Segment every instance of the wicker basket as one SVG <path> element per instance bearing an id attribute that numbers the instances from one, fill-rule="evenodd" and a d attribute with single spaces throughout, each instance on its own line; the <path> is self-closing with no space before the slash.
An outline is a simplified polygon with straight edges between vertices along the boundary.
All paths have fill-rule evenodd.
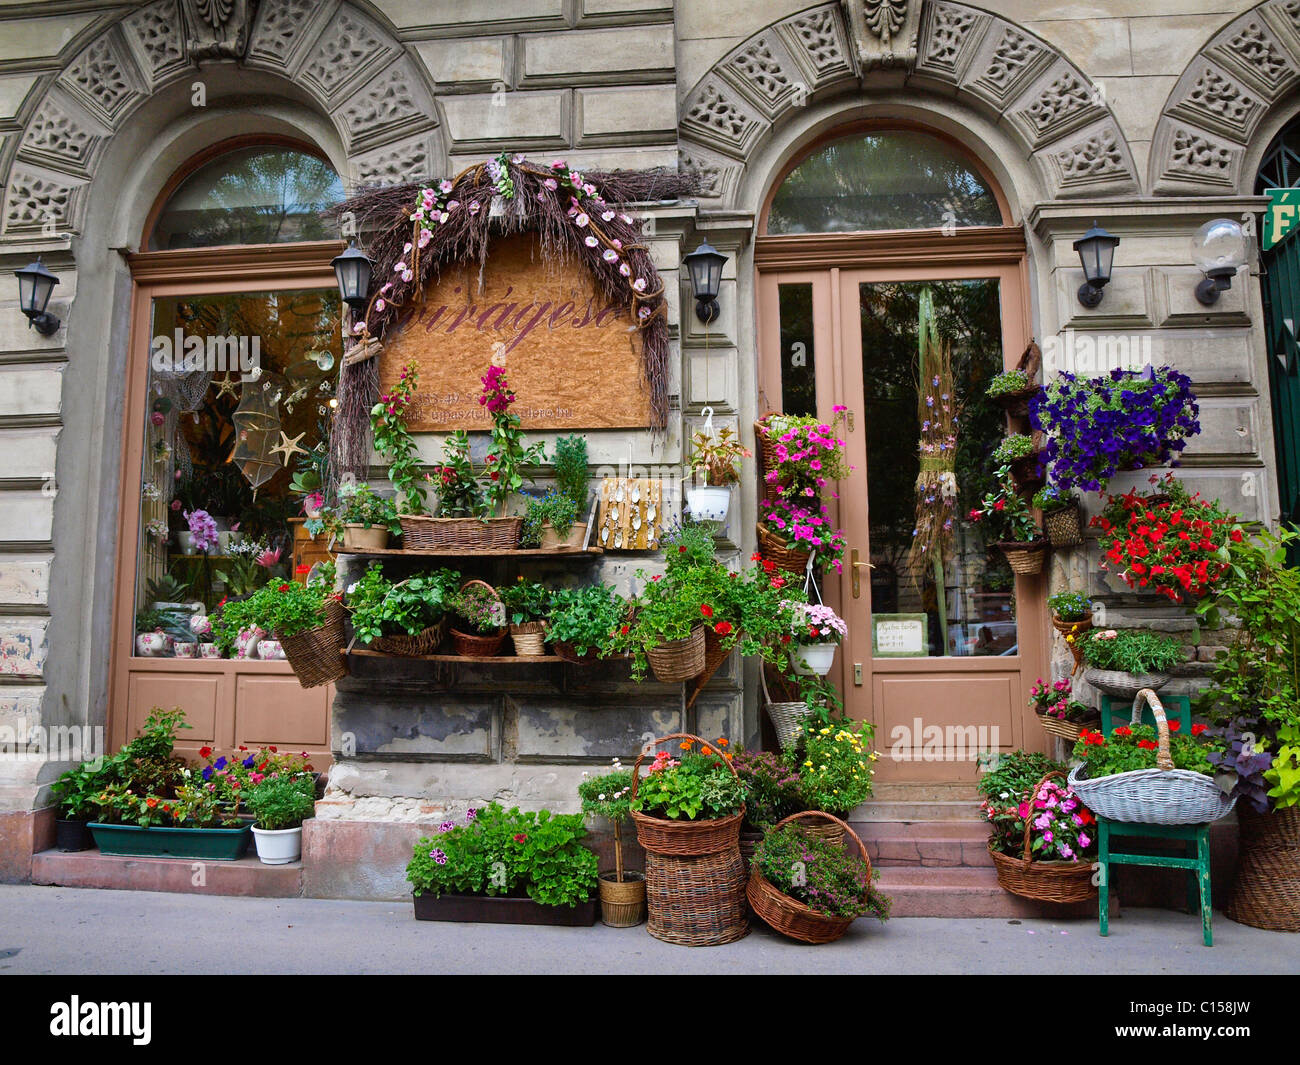
<path id="1" fill-rule="evenodd" d="M 279 637 L 285 656 L 302 687 L 310 688 L 330 683 L 348 675 L 347 660 L 343 653 L 345 611 L 338 599 L 328 599 L 325 604 L 325 620 L 322 625 L 291 636 Z"/>
<path id="2" fill-rule="evenodd" d="M 662 855 L 699 856 L 713 854 L 738 846 L 740 826 L 743 818 L 743 810 L 723 818 L 694 821 L 671 820 L 650 816 L 633 809 L 631 815 L 637 830 L 638 841 L 647 852 Z M 709 743 L 694 734 L 674 733 L 655 739 L 642 750 L 634 764 L 630 800 L 635 804 L 639 780 L 639 771 L 648 750 L 666 741 L 674 739 L 694 741 L 704 747 Z M 729 759 L 722 760 L 735 777 L 736 771 Z"/>
<path id="3" fill-rule="evenodd" d="M 995 850 L 990 842 L 989 851 L 995 865 L 998 882 L 1006 891 L 1021 897 L 1042 902 L 1063 903 L 1076 903 L 1098 898 L 1098 888 L 1093 882 L 1093 863 L 1089 861 L 1067 862 L 1033 860 L 1031 849 L 1032 820 L 1026 819 L 1022 856 L 1018 858 Z M 1046 774 L 1033 789 L 1030 801 L 1037 799 L 1039 791 L 1052 778 L 1066 779 L 1062 772 L 1054 770 Z"/>
<path id="4" fill-rule="evenodd" d="M 619 882 L 615 871 L 600 873 L 598 882 L 602 924 L 611 927 L 632 927 L 641 923 L 646 919 L 646 881 L 643 872 L 624 871 L 625 880 Z"/>
<path id="5" fill-rule="evenodd" d="M 381 636 L 373 642 L 373 649 L 388 654 L 408 657 L 434 654 L 447 635 L 448 623 L 445 616 L 435 624 L 414 635 L 399 634 L 390 636 Z"/>
<path id="6" fill-rule="evenodd" d="M 739 836 L 739 848 L 746 875 L 748 875 L 753 857 L 756 852 L 758 845 L 762 842 L 763 834 L 762 830 L 742 829 Z"/>
<path id="7" fill-rule="evenodd" d="M 499 653 L 509 629 L 503 625 L 495 634 L 481 634 L 467 633 L 459 630 L 453 625 L 450 632 L 456 654 L 468 657 L 491 657 Z M 500 600 L 496 589 L 485 581 L 470 579 L 462 583 L 459 591 L 463 592 L 472 585 L 477 585 L 487 589 Z"/>
<path id="8" fill-rule="evenodd" d="M 1085 670 L 1084 679 L 1092 686 L 1105 694 L 1122 699 L 1136 699 L 1142 690 L 1157 691 L 1171 679 L 1169 674 L 1131 674 L 1121 671 L 1090 668 Z"/>
<path id="9" fill-rule="evenodd" d="M 704 625 L 699 625 L 692 630 L 691 635 L 683 639 L 666 642 L 645 651 L 656 680 L 662 683 L 679 683 L 700 675 L 705 667 L 705 640 Z"/>
<path id="10" fill-rule="evenodd" d="M 721 945 L 742 939 L 750 931 L 745 897 L 745 871 L 738 846 L 734 844 L 720 852 L 699 856 L 681 856 L 646 853 L 646 872 L 647 932 L 661 941 L 692 947 Z"/>
<path id="11" fill-rule="evenodd" d="M 760 682 L 766 711 L 772 723 L 779 742 L 783 750 L 796 740 L 803 731 L 805 721 L 813 715 L 813 711 L 805 701 L 773 701 L 767 685 L 765 669 L 760 668 Z"/>
<path id="12" fill-rule="evenodd" d="M 544 640 L 546 625 L 546 621 L 536 621 L 517 625 L 511 625 L 509 630 L 517 656 L 532 657 L 546 656 L 547 652 Z"/>
<path id="13" fill-rule="evenodd" d="M 784 540 L 769 531 L 760 524 L 757 528 L 758 549 L 764 558 L 771 561 L 780 569 L 787 572 L 805 574 L 810 556 L 808 552 L 791 549 Z"/>
<path id="14" fill-rule="evenodd" d="M 1035 575 L 1041 573 L 1044 567 L 1047 544 L 1045 539 L 1027 542 L 1017 541 L 998 542 L 997 545 L 1006 558 L 1013 572 L 1022 575 Z"/>
<path id="15" fill-rule="evenodd" d="M 777 469 L 779 464 L 776 454 L 776 444 L 768 430 L 767 420 L 780 412 L 769 411 L 753 423 L 756 447 L 759 459 L 758 470 L 763 499 L 774 501 L 779 497 L 780 485 L 776 483 L 767 483 L 766 474 Z"/>
<path id="16" fill-rule="evenodd" d="M 1044 530 L 1052 546 L 1058 548 L 1068 548 L 1077 546 L 1083 543 L 1083 534 L 1079 508 L 1077 504 L 1068 507 L 1044 512 L 1043 517 Z"/>
<path id="17" fill-rule="evenodd" d="M 1090 724 L 1094 724 L 1098 722 L 1071 722 L 1045 714 L 1037 714 L 1037 718 L 1046 732 L 1072 744 L 1078 741 L 1083 728 Z"/>
<path id="18" fill-rule="evenodd" d="M 518 548 L 522 531 L 523 518 L 518 516 L 482 520 L 477 518 L 442 518 L 404 515 L 400 517 L 404 549 L 472 552 L 495 550 L 512 550 Z"/>
<path id="19" fill-rule="evenodd" d="M 696 677 L 694 686 L 687 699 L 686 706 L 689 710 L 707 683 L 735 649 L 740 637 L 740 629 L 734 629 L 732 635 L 734 639 L 724 647 L 722 638 L 717 635 L 712 626 L 705 626 L 705 657 L 703 669 Z"/>
<path id="20" fill-rule="evenodd" d="M 591 665 L 600 660 L 599 651 L 593 648 L 584 655 L 579 655 L 571 642 L 556 640 L 552 645 L 556 656 L 566 662 L 577 665 Z"/>
<path id="21" fill-rule="evenodd" d="M 809 944 L 822 944 L 832 942 L 843 936 L 853 922 L 853 918 L 834 917 L 819 913 L 801 902 L 783 893 L 768 881 L 756 866 L 751 868 L 746 895 L 757 916 L 775 930 L 787 936 Z M 846 834 L 854 841 L 867 868 L 868 882 L 871 876 L 871 863 L 866 847 L 848 825 L 832 815 L 819 811 L 806 811 L 787 817 L 774 826 L 773 831 L 788 823 L 806 818 L 816 818 L 829 820 L 841 835 L 841 843 Z"/>
<path id="22" fill-rule="evenodd" d="M 1169 825 L 1202 824 L 1215 821 L 1232 810 L 1237 798 L 1225 796 L 1212 777 L 1191 771 L 1174 769 L 1169 746 L 1169 731 L 1164 709 L 1154 691 L 1145 688 L 1133 700 L 1132 724 L 1140 724 L 1143 699 L 1151 706 L 1158 733 L 1157 768 L 1112 774 L 1095 779 L 1079 779 L 1087 763 L 1071 771 L 1069 782 L 1076 794 L 1097 816 L 1120 822 Z"/>
<path id="23" fill-rule="evenodd" d="M 1238 810 L 1240 832 L 1239 859 L 1235 884 L 1226 909 L 1227 916 L 1234 921 L 1254 927 L 1277 931 L 1300 932 L 1300 808 L 1295 806 L 1262 814 L 1244 807 Z"/>
<path id="24" fill-rule="evenodd" d="M 1063 620 L 1053 616 L 1052 623 L 1056 631 L 1062 635 L 1073 635 L 1077 637 L 1093 628 L 1092 612 L 1088 611 L 1083 618 L 1076 620 Z"/>

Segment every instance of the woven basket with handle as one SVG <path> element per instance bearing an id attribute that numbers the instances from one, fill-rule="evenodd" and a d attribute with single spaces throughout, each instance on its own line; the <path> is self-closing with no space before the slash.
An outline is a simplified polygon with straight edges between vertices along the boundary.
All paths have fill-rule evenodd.
<path id="1" fill-rule="evenodd" d="M 638 841 L 647 852 L 666 855 L 696 856 L 716 853 L 731 847 L 738 847 L 740 825 L 743 818 L 743 810 L 723 818 L 691 821 L 657 818 L 632 809 L 631 816 L 637 830 Z M 692 734 L 681 733 L 667 735 L 654 740 L 641 753 L 634 764 L 630 798 L 631 803 L 636 803 L 640 768 L 646 757 L 647 750 L 672 739 L 693 741 L 702 747 L 711 746 L 708 742 Z M 721 759 L 735 778 L 737 773 L 730 759 Z"/>
<path id="2" fill-rule="evenodd" d="M 813 715 L 813 711 L 805 701 L 774 701 L 768 687 L 765 668 L 760 668 L 760 680 L 765 708 L 776 732 L 778 740 L 783 750 L 789 747 L 803 731 L 804 723 Z"/>
<path id="3" fill-rule="evenodd" d="M 491 657 L 498 653 L 506 638 L 509 629 L 504 626 L 492 634 L 467 633 L 458 629 L 452 624 L 450 631 L 456 654 L 468 657 Z M 469 579 L 462 584 L 460 590 L 463 592 L 473 584 L 487 589 L 500 601 L 496 589 L 486 582 L 476 579 Z"/>
<path id="4" fill-rule="evenodd" d="M 1192 771 L 1175 769 L 1170 753 L 1168 724 L 1163 706 L 1153 690 L 1144 688 L 1134 699 L 1131 724 L 1140 724 L 1143 700 L 1149 704 L 1156 722 L 1158 737 L 1156 768 L 1129 771 L 1091 779 L 1081 777 L 1087 762 L 1070 772 L 1069 783 L 1075 793 L 1097 816 L 1120 822 L 1169 825 L 1202 824 L 1212 822 L 1226 815 L 1235 805 L 1236 797 L 1226 796 L 1212 777 Z"/>
<path id="5" fill-rule="evenodd" d="M 518 516 L 482 520 L 477 518 L 440 518 L 425 516 L 402 515 L 400 519 L 404 550 L 430 550 L 470 552 L 492 550 L 512 550 L 518 548 L 522 532 L 523 518 Z"/>
<path id="6" fill-rule="evenodd" d="M 433 625 L 413 635 L 401 634 L 380 637 L 374 640 L 372 645 L 374 650 L 398 656 L 414 656 L 434 654 L 445 638 L 447 633 L 448 623 L 445 617 Z"/>
<path id="7" fill-rule="evenodd" d="M 1018 896 L 1039 901 L 1061 903 L 1083 902 L 1098 897 L 1098 888 L 1093 882 L 1093 867 L 1090 861 L 1065 862 L 1033 860 L 1031 845 L 1032 818 L 1028 818 L 1025 825 L 1022 856 L 1017 857 L 994 850 L 990 840 L 989 851 L 993 859 L 999 884 L 1007 891 Z M 1057 769 L 1047 773 L 1031 791 L 1031 802 L 1035 800 L 1045 784 L 1054 778 L 1065 780 L 1065 774 Z"/>
<path id="8" fill-rule="evenodd" d="M 757 864 L 752 864 L 746 894 L 750 904 L 757 916 L 778 932 L 806 943 L 821 944 L 832 942 L 843 936 L 855 918 L 834 917 L 817 912 L 802 902 L 783 893 L 763 876 Z M 809 819 L 820 819 L 830 822 L 846 837 L 850 837 L 857 846 L 866 870 L 867 883 L 871 877 L 871 863 L 866 847 L 856 833 L 844 822 L 830 814 L 819 811 L 804 811 L 790 816 L 777 823 L 771 831 L 776 831 L 788 823 Z"/>
<path id="9" fill-rule="evenodd" d="M 1036 541 L 1025 542 L 1021 541 L 1006 541 L 996 543 L 1013 571 L 1021 575 L 1034 575 L 1042 572 L 1045 561 L 1047 542 L 1044 538 Z"/>
<path id="10" fill-rule="evenodd" d="M 281 636 L 280 640 L 285 656 L 301 686 L 309 688 L 330 683 L 348 675 L 347 658 L 343 655 L 345 610 L 338 600 L 332 598 L 325 601 L 325 619 L 322 625 L 291 636 Z"/>

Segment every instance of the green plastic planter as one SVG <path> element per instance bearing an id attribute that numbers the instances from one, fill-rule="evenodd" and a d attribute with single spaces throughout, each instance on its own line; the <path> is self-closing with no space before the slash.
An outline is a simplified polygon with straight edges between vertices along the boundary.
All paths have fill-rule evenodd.
<path id="1" fill-rule="evenodd" d="M 160 827 L 142 828 L 138 826 L 91 823 L 89 828 L 102 854 L 119 856 L 181 858 L 221 861 L 234 861 L 244 856 L 251 837 L 251 824 L 236 828 L 194 828 Z"/>

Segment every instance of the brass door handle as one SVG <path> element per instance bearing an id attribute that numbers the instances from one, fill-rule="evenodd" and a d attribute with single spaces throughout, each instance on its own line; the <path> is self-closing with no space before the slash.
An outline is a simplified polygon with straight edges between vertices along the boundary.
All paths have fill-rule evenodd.
<path id="1" fill-rule="evenodd" d="M 851 589 L 852 597 L 856 599 L 861 597 L 860 580 L 860 568 L 875 569 L 872 563 L 859 560 L 859 550 L 853 549 L 850 557 L 851 579 Z"/>

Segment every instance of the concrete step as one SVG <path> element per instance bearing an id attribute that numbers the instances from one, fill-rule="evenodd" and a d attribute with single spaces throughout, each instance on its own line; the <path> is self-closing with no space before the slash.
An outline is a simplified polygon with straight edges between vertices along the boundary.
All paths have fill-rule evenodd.
<path id="1" fill-rule="evenodd" d="M 852 816 L 853 822 L 968 822 L 980 820 L 981 814 L 978 802 L 971 800 L 915 801 L 871 800 L 854 810 Z"/>
<path id="2" fill-rule="evenodd" d="M 957 782 L 887 782 L 873 781 L 873 799 L 877 801 L 910 802 L 968 801 L 978 803 L 979 797 L 974 784 Z"/>
<path id="3" fill-rule="evenodd" d="M 33 855 L 31 880 L 35 884 L 85 888 L 105 888 L 215 895 L 284 898 L 299 897 L 302 893 L 302 862 L 280 866 L 265 865 L 255 856 L 247 856 L 236 861 L 198 861 L 189 859 L 124 857 L 101 854 L 97 849 L 79 852 L 43 851 Z"/>
<path id="4" fill-rule="evenodd" d="M 998 883 L 995 870 L 991 867 L 933 868 L 910 868 L 895 866 L 880 868 L 877 887 L 891 899 L 891 915 L 896 917 L 1003 918 L 1096 918 L 1098 905 L 1094 902 L 1066 905 L 1033 902 L 1008 893 Z"/>
<path id="5" fill-rule="evenodd" d="M 867 822 L 852 826 L 866 845 L 873 864 L 882 868 L 893 866 L 926 867 L 992 867 L 993 861 L 987 849 L 988 829 L 985 823 L 965 821 L 946 822 Z"/>

